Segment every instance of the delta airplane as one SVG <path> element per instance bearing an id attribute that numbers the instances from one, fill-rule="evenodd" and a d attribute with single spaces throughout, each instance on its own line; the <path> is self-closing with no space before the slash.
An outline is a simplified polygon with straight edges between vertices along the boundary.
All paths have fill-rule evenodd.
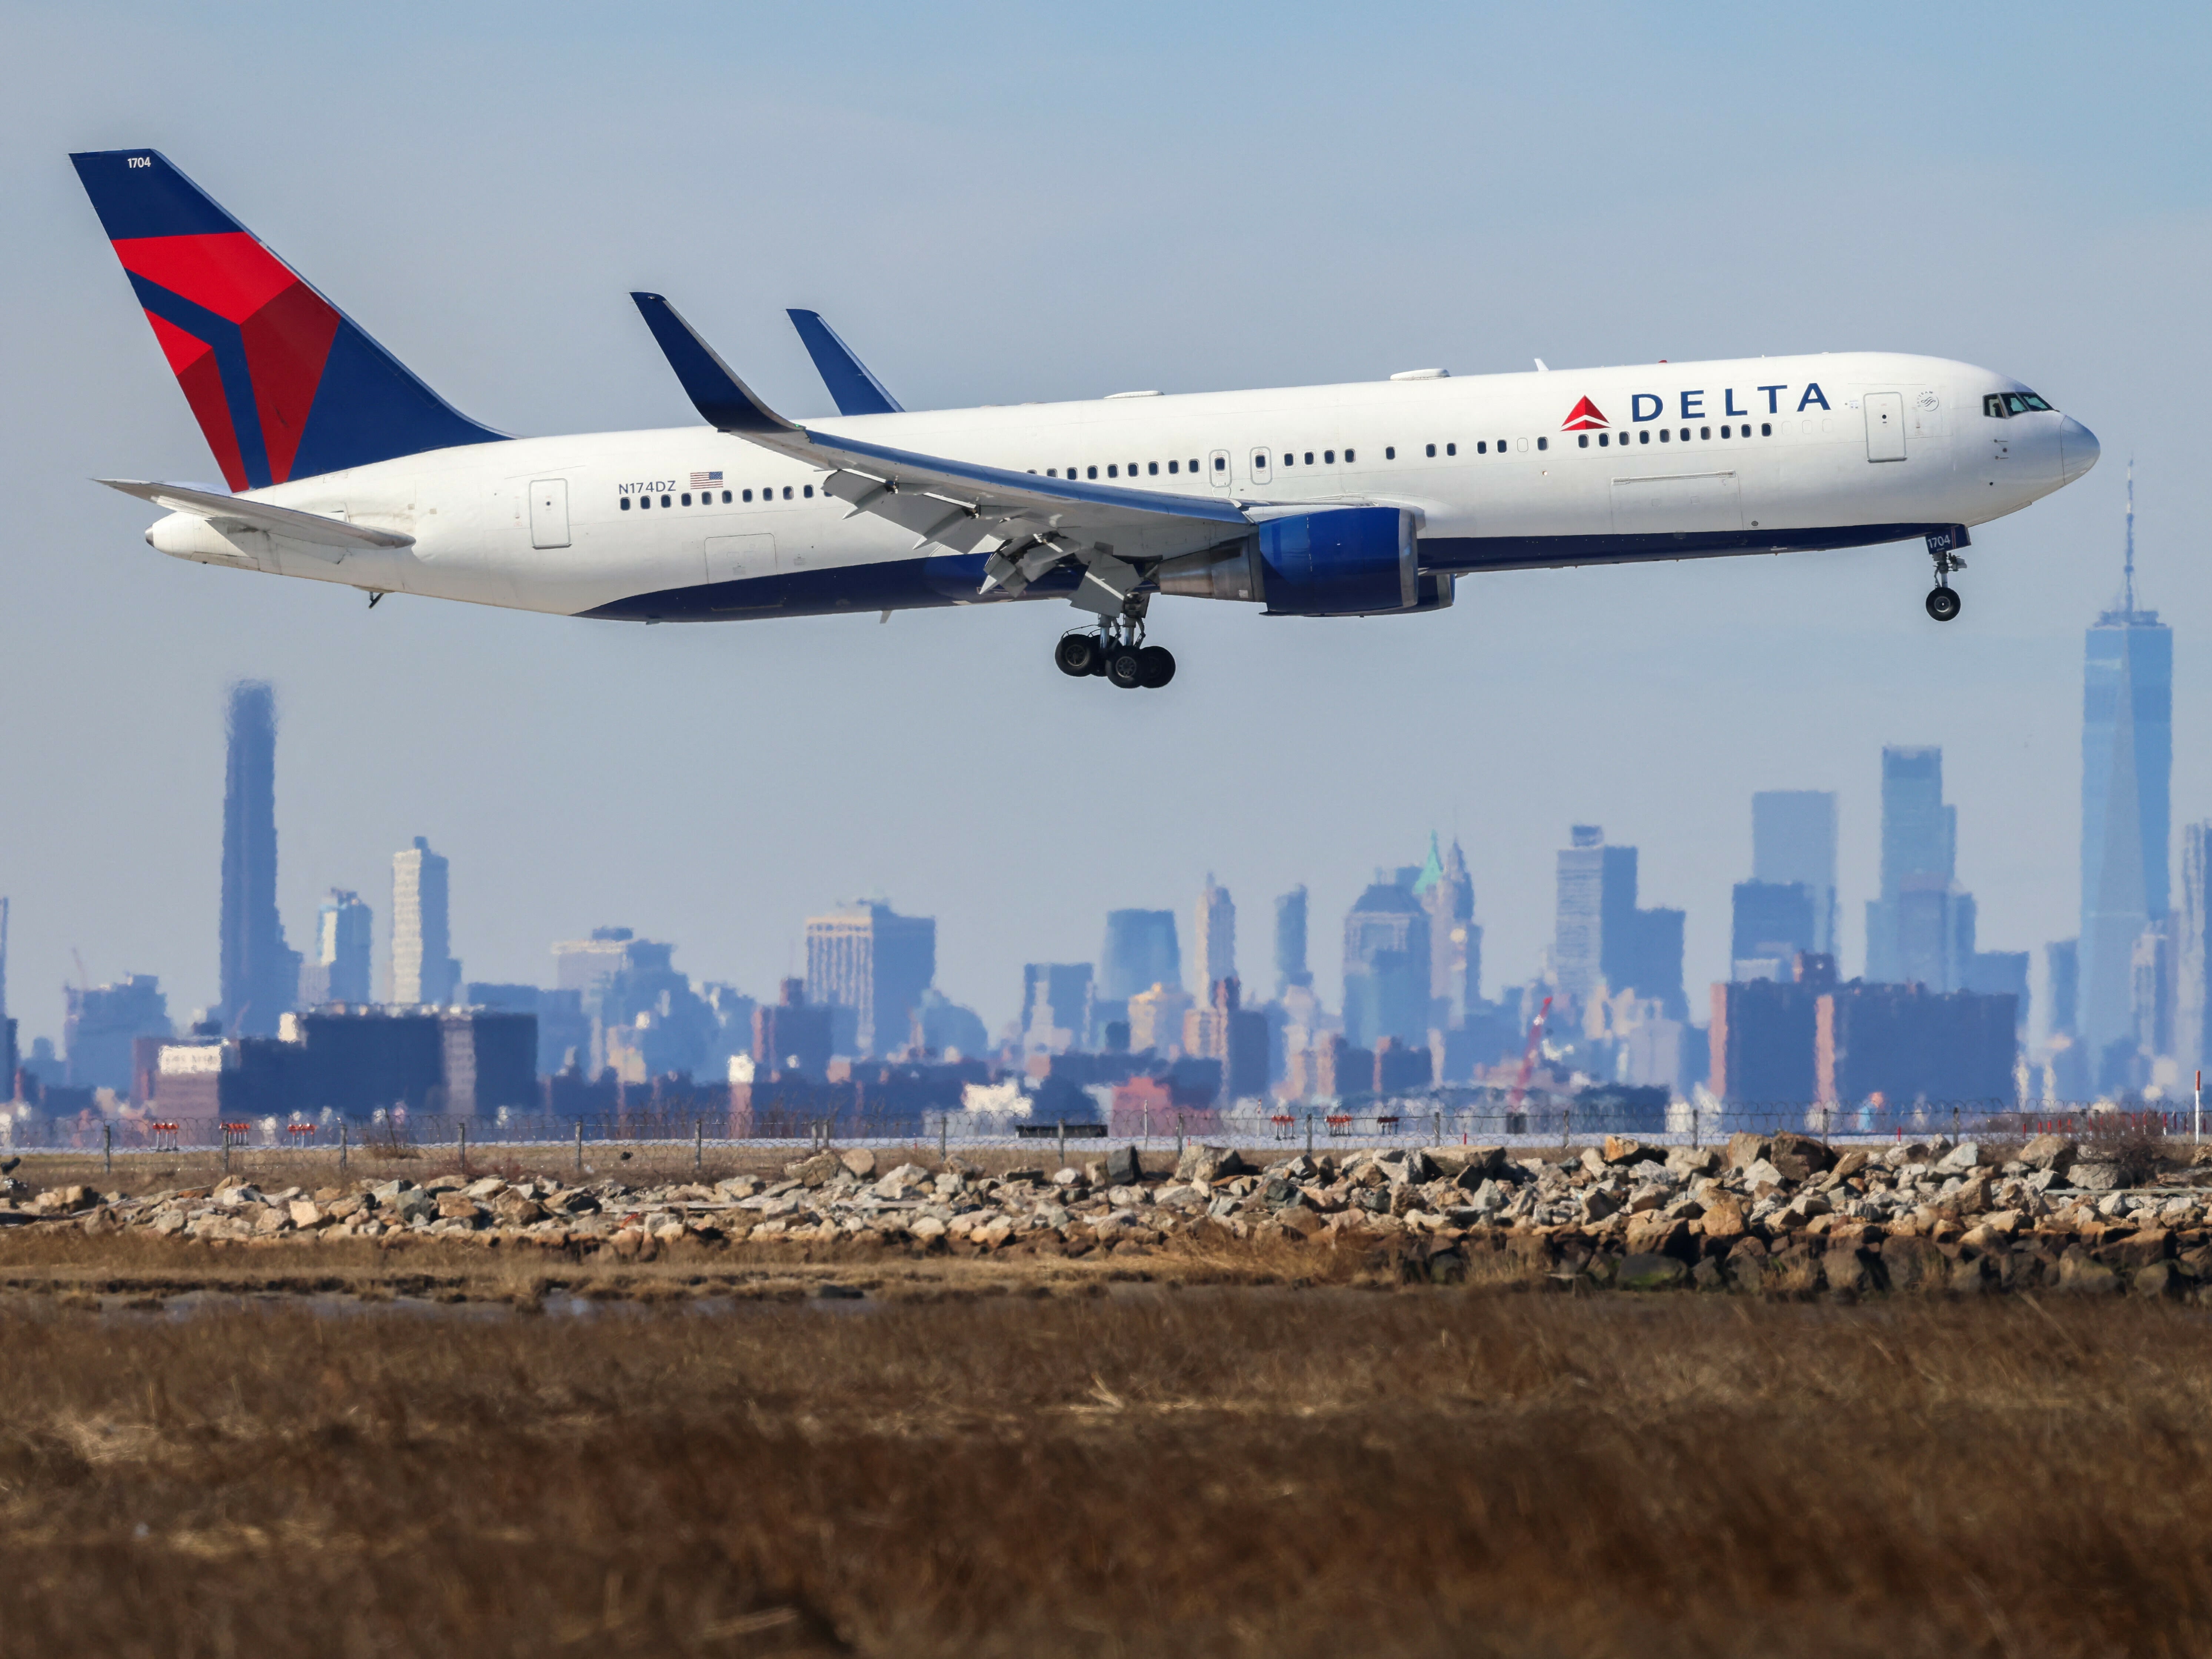
<path id="1" fill-rule="evenodd" d="M 907 412 L 814 313 L 790 313 L 841 413 L 800 424 L 770 410 L 659 295 L 631 296 L 706 427 L 523 439 L 484 428 L 448 405 L 155 151 L 129 149 L 71 158 L 228 487 L 100 480 L 168 511 L 145 538 L 160 552 L 190 560 L 393 592 L 640 623 L 730 620 L 1061 599 L 1089 617 L 1056 644 L 1058 667 L 1129 688 L 1166 685 L 1176 662 L 1145 630 L 1155 594 L 1242 601 L 1273 616 L 1376 616 L 1444 609 L 1461 575 L 1491 570 L 1847 548 L 1923 538 L 1936 571 L 1928 615 L 1950 621 L 1969 527 L 2017 511 L 2086 473 L 2100 455 L 2094 434 L 2014 379 L 1954 360 L 1870 351 L 1454 378 L 1438 368 L 1349 385 L 1173 396 L 1129 391 L 1096 400 Z"/>

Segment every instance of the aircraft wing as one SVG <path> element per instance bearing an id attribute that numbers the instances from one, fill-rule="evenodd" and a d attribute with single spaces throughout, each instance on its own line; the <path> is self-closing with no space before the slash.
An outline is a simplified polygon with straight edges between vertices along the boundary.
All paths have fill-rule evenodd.
<path id="1" fill-rule="evenodd" d="M 861 362 L 817 312 L 790 308 L 787 313 L 842 416 L 903 412 L 902 405 Z"/>
<path id="2" fill-rule="evenodd" d="M 662 296 L 640 293 L 631 295 L 696 409 L 716 428 L 831 472 L 824 491 L 915 532 L 916 549 L 933 544 L 961 554 L 996 539 L 983 585 L 1017 593 L 1046 571 L 1072 559 L 1087 574 L 1074 602 L 1085 608 L 1112 615 L 1158 560 L 1203 550 L 1247 535 L 1256 520 L 1237 502 L 1037 476 L 813 431 L 775 414 L 738 379 Z"/>
<path id="3" fill-rule="evenodd" d="M 97 482 L 169 511 L 201 518 L 216 525 L 252 529 L 326 551 L 334 559 L 357 547 L 399 548 L 413 545 L 415 538 L 403 533 L 356 525 L 343 520 L 195 487 L 162 483 L 100 478 Z"/>

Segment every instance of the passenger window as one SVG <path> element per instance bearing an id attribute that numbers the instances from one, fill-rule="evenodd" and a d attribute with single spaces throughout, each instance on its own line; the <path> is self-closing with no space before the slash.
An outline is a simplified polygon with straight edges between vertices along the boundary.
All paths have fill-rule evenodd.
<path id="1" fill-rule="evenodd" d="M 1764 437 L 1771 435 L 1771 422 L 1762 422 L 1760 428 L 1760 435 Z"/>
<path id="2" fill-rule="evenodd" d="M 1200 462 L 1194 458 L 1187 463 L 1187 470 L 1194 474 L 1200 470 Z M 1216 465 L 1218 469 L 1224 467 L 1226 464 L 1218 459 Z"/>
<path id="3" fill-rule="evenodd" d="M 782 499 L 788 501 L 793 498 L 792 487 L 785 486 L 782 489 Z"/>
<path id="4" fill-rule="evenodd" d="M 1255 470 L 1265 470 L 1268 465 L 1267 455 L 1263 452 L 1255 452 L 1253 457 L 1253 464 Z M 1217 460 L 1217 467 L 1220 465 Z"/>
<path id="5" fill-rule="evenodd" d="M 741 498 L 744 502 L 748 503 L 751 502 L 753 499 L 753 492 L 750 488 L 741 491 Z"/>
<path id="6" fill-rule="evenodd" d="M 1297 457 L 1295 452 L 1283 452 L 1280 458 L 1280 465 L 1285 468 L 1290 468 L 1295 465 L 1297 461 Z"/>
<path id="7" fill-rule="evenodd" d="M 659 498 L 659 505 L 665 508 L 671 507 L 672 503 L 672 497 L 668 495 L 664 494 Z"/>
<path id="8" fill-rule="evenodd" d="M 1057 468 L 1047 468 L 1045 476 L 1057 477 Z"/>
<path id="9" fill-rule="evenodd" d="M 1598 445 L 1601 447 L 1609 447 L 1609 434 L 1601 431 L 1598 434 Z"/>
<path id="10" fill-rule="evenodd" d="M 1578 447 L 1586 448 L 1589 447 L 1589 435 L 1585 433 L 1578 436 Z"/>
<path id="11" fill-rule="evenodd" d="M 689 507 L 692 503 L 692 498 L 690 493 L 684 493 L 680 498 L 680 504 Z"/>
<path id="12" fill-rule="evenodd" d="M 1436 446 L 1432 443 L 1426 445 L 1426 456 L 1432 459 L 1436 456 Z"/>
<path id="13" fill-rule="evenodd" d="M 1691 429 L 1686 427 L 1680 429 L 1680 437 L 1681 441 L 1686 442 L 1691 440 Z"/>
<path id="14" fill-rule="evenodd" d="M 807 499 L 811 499 L 815 493 L 813 486 L 810 484 L 804 487 L 804 495 Z"/>
<path id="15" fill-rule="evenodd" d="M 1176 474 L 1179 463 L 1171 459 L 1168 464 L 1168 471 L 1170 475 Z"/>
<path id="16" fill-rule="evenodd" d="M 1159 465 L 1156 462 L 1147 463 L 1147 476 L 1157 476 L 1159 471 Z M 1173 464 L 1170 463 L 1171 469 Z"/>
<path id="17" fill-rule="evenodd" d="M 1115 465 L 1109 464 L 1107 470 L 1107 475 L 1109 479 L 1118 477 L 1118 467 Z"/>
<path id="18" fill-rule="evenodd" d="M 1536 441 L 1536 446 L 1539 451 L 1546 451 L 1548 447 L 1548 440 L 1547 436 L 1540 435 Z"/>
<path id="19" fill-rule="evenodd" d="M 1486 441 L 1479 441 L 1476 448 L 1478 455 L 1486 454 L 1488 447 Z"/>
<path id="20" fill-rule="evenodd" d="M 1352 465 L 1355 460 L 1355 451 L 1348 447 L 1344 453 L 1344 460 L 1346 465 Z"/>
<path id="21" fill-rule="evenodd" d="M 721 504 L 731 504 L 732 501 L 732 492 L 725 489 L 721 493 Z"/>
<path id="22" fill-rule="evenodd" d="M 1097 477 L 1097 469 L 1096 465 L 1091 465 L 1086 468 L 1087 477 L 1095 480 Z"/>
<path id="23" fill-rule="evenodd" d="M 1701 440 L 1710 440 L 1711 436 L 1711 428 L 1708 426 L 1699 428 L 1699 436 Z"/>
<path id="24" fill-rule="evenodd" d="M 1224 456 L 1216 456 L 1213 460 L 1214 471 L 1226 471 L 1226 460 Z"/>
<path id="25" fill-rule="evenodd" d="M 1448 443 L 1446 447 L 1447 456 L 1456 456 L 1456 443 Z"/>
<path id="26" fill-rule="evenodd" d="M 1731 428 L 1724 424 L 1720 429 L 1720 435 L 1723 440 L 1728 440 L 1731 435 Z"/>
<path id="27" fill-rule="evenodd" d="M 1395 456 L 1395 446 L 1386 447 L 1385 455 L 1386 460 L 1394 460 Z"/>
<path id="28" fill-rule="evenodd" d="M 631 501 L 628 496 L 618 498 L 618 506 L 620 510 L 629 510 L 631 507 Z"/>
<path id="29" fill-rule="evenodd" d="M 1325 451 L 1323 454 L 1324 464 L 1334 465 L 1335 460 L 1335 453 L 1332 451 Z"/>
<path id="30" fill-rule="evenodd" d="M 1314 464 L 1314 452 L 1305 452 L 1303 458 L 1304 465 L 1310 465 Z"/>

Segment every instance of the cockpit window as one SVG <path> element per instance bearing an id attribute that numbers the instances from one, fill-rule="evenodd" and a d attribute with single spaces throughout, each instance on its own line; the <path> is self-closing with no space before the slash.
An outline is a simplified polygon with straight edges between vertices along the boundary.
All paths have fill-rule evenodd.
<path id="1" fill-rule="evenodd" d="M 2024 392 L 1986 394 L 1984 401 L 1984 415 L 2002 418 L 2032 411 L 2053 411 L 2053 406 L 2038 394 Z"/>

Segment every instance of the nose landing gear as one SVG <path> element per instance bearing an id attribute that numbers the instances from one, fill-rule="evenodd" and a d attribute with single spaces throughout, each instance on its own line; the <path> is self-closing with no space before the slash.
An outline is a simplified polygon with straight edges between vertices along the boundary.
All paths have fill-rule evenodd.
<path id="1" fill-rule="evenodd" d="M 1121 689 L 1160 689 L 1173 679 L 1176 666 L 1174 656 L 1165 647 L 1145 645 L 1142 618 L 1124 617 L 1103 619 L 1096 633 L 1076 629 L 1062 636 L 1054 648 L 1054 661 L 1062 672 L 1073 677 L 1102 676 Z"/>
<path id="2" fill-rule="evenodd" d="M 1955 526 L 1925 537 L 1927 549 L 1934 565 L 1936 585 L 1926 598 L 1925 607 L 1929 617 L 1941 623 L 1954 620 L 1960 613 L 1962 605 L 1960 594 L 1948 585 L 1951 573 L 1967 568 L 1958 550 L 1971 544 L 1966 526 Z"/>

